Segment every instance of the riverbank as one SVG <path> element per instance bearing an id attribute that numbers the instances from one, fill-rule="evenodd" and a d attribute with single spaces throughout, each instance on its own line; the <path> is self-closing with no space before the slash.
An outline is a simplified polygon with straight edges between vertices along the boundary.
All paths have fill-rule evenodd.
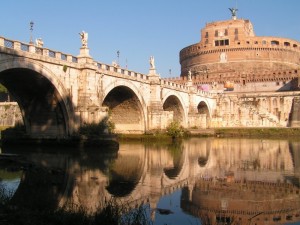
<path id="1" fill-rule="evenodd" d="M 300 136 L 300 128 L 219 128 L 214 131 L 215 132 L 214 136 L 219 137 L 241 137 L 260 138 L 299 138 Z"/>
<path id="2" fill-rule="evenodd" d="M 56 146 L 58 145 L 74 147 L 94 147 L 92 146 L 101 147 L 109 147 L 118 148 L 119 141 L 134 141 L 151 142 L 155 141 L 164 142 L 168 142 L 172 141 L 172 137 L 165 131 L 154 131 L 152 132 L 148 132 L 144 134 L 123 134 L 105 135 L 101 135 L 101 137 L 93 138 L 83 138 L 59 139 L 37 139 L 15 138 L 9 138 L 0 140 L 1 145 L 37 145 Z M 180 138 L 199 137 L 211 137 L 224 138 L 228 137 L 233 138 L 277 138 L 291 139 L 300 138 L 300 128 L 240 128 L 219 128 L 197 129 L 185 129 L 184 136 Z"/>
<path id="3" fill-rule="evenodd" d="M 194 137 L 215 137 L 222 138 L 229 137 L 234 138 L 232 137 L 240 138 L 280 138 L 300 138 L 300 128 L 210 128 L 208 129 L 188 129 L 185 138 Z M 154 133 L 140 134 L 119 134 L 117 139 L 120 141 L 168 141 L 172 138 L 165 132 L 152 132 Z"/>

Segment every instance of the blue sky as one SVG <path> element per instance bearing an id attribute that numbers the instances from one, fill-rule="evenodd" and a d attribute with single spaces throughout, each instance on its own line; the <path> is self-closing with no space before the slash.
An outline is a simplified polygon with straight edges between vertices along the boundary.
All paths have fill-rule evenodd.
<path id="1" fill-rule="evenodd" d="M 50 0 L 46 1 L 36 0 L 10 0 L 1 2 L 0 25 L 0 36 L 10 39 L 25 42 L 29 42 L 30 37 L 29 22 L 34 21 L 33 38 L 42 38 L 45 43 L 43 47 L 77 56 L 81 45 L 79 33 L 83 30 L 89 33 L 88 46 L 90 50 L 90 54 L 96 61 L 108 64 L 117 59 L 117 51 L 120 51 L 119 58 L 120 65 L 134 71 L 147 74 L 149 70 L 149 58 L 152 54 L 155 58 L 156 71 L 163 77 L 177 77 L 180 73 L 179 52 L 182 48 L 200 41 L 200 32 L 207 22 L 230 19 L 231 15 L 228 8 L 238 6 L 238 18 L 250 19 L 253 25 L 256 36 L 273 36 L 289 38 L 300 41 L 300 0 L 146 0 L 80 0 Z"/>

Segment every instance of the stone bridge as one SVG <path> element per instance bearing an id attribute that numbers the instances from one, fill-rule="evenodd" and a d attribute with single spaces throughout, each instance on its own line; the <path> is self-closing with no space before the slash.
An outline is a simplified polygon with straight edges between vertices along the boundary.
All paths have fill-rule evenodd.
<path id="1" fill-rule="evenodd" d="M 195 90 L 190 79 L 184 85 L 162 79 L 156 72 L 155 65 L 150 65 L 149 74 L 143 74 L 121 68 L 117 65 L 108 65 L 95 61 L 89 54 L 89 50 L 86 45 L 82 45 L 79 56 L 74 56 L 34 45 L 0 37 L 0 81 L 7 89 L 19 105 L 27 133 L 31 137 L 65 138 L 74 134 L 80 126 L 86 124 L 97 123 L 107 117 L 115 124 L 115 132 L 141 133 L 156 129 L 164 129 L 174 120 L 178 121 L 186 128 L 192 127 L 205 128 L 209 126 L 212 115 L 216 107 L 216 94 Z"/>

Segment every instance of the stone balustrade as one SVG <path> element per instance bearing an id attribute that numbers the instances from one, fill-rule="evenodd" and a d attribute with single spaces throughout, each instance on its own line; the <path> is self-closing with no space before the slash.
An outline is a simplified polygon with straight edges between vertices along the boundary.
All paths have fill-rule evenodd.
<path id="1" fill-rule="evenodd" d="M 47 48 L 35 46 L 34 44 L 26 43 L 18 41 L 12 40 L 2 37 L 0 37 L 0 47 L 4 47 L 10 49 L 18 51 L 27 52 L 33 54 L 35 54 L 52 58 L 59 60 L 65 61 L 71 63 L 78 63 L 78 58 L 75 56 L 57 51 L 52 50 Z M 122 75 L 127 76 L 134 79 L 145 80 L 145 81 L 149 79 L 148 75 L 136 72 L 113 65 L 111 65 L 94 61 L 94 63 L 101 72 L 119 76 Z M 169 80 L 165 80 L 160 78 L 160 84 L 168 88 L 172 88 L 177 90 L 188 91 L 188 87 L 184 84 L 180 84 L 174 80 L 174 82 Z M 200 95 L 209 96 L 213 96 L 209 93 L 201 91 L 196 92 Z"/>

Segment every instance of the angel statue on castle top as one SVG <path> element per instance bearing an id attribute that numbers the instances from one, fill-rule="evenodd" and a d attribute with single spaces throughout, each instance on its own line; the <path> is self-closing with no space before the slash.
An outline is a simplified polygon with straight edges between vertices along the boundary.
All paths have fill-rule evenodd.
<path id="1" fill-rule="evenodd" d="M 231 10 L 232 18 L 236 19 L 234 18 L 236 18 L 238 9 L 236 8 L 229 8 L 230 12 Z"/>

